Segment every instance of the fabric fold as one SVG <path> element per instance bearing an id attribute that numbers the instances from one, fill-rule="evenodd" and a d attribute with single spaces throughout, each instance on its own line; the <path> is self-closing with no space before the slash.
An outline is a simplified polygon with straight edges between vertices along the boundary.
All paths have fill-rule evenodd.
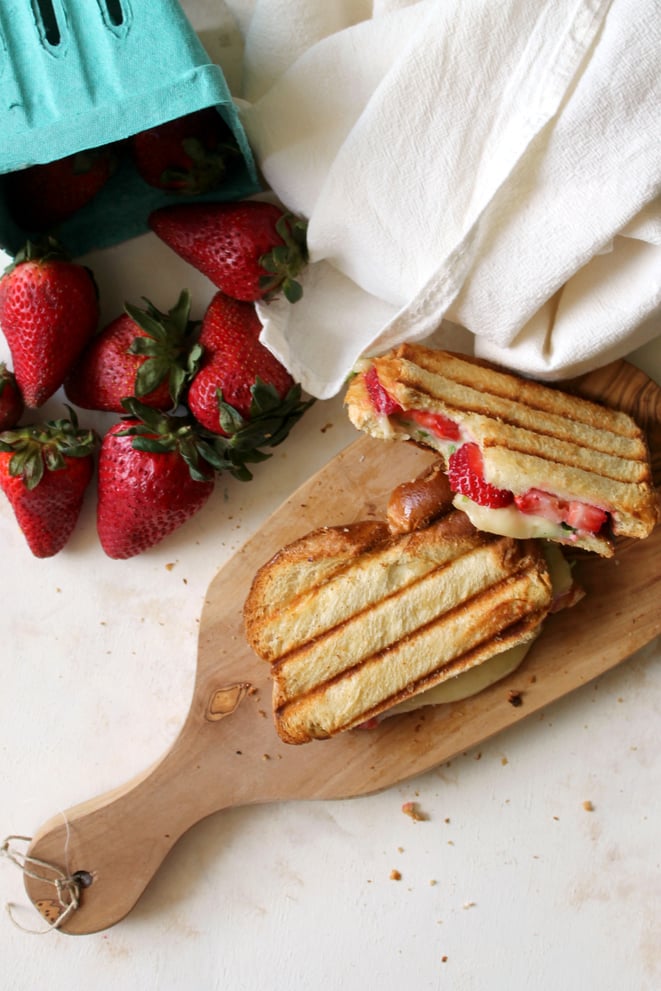
<path id="1" fill-rule="evenodd" d="M 312 394 L 325 398 L 339 391 L 356 357 L 407 340 L 422 340 L 449 322 L 468 328 L 473 351 L 542 379 L 572 376 L 625 353 L 657 335 L 661 302 L 660 189 L 661 24 L 656 0 L 505 0 L 493 5 L 474 0 L 392 2 L 368 14 L 364 1 L 330 0 L 317 20 L 309 8 L 303 35 L 312 41 L 272 57 L 267 74 L 251 78 L 269 17 L 277 17 L 281 4 L 256 0 L 256 14 L 246 39 L 247 92 L 262 93 L 242 109 L 242 119 L 268 185 L 285 205 L 308 218 L 311 260 L 303 300 L 289 308 L 277 303 L 260 307 L 264 338 Z"/>

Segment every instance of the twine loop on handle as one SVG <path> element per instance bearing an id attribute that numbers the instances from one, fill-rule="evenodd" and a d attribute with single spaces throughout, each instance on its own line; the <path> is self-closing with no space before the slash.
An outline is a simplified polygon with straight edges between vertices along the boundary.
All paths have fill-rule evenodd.
<path id="1" fill-rule="evenodd" d="M 31 837 L 11 835 L 4 839 L 0 848 L 0 856 L 7 859 L 21 870 L 23 874 L 35 880 L 52 885 L 55 889 L 60 910 L 56 918 L 43 929 L 39 930 L 26 928 L 16 920 L 14 913 L 14 906 L 8 902 L 5 909 L 14 925 L 25 932 L 37 935 L 44 934 L 60 928 L 79 906 L 81 882 L 77 875 L 70 875 L 54 864 L 28 855 L 11 844 L 18 842 L 31 843 Z"/>

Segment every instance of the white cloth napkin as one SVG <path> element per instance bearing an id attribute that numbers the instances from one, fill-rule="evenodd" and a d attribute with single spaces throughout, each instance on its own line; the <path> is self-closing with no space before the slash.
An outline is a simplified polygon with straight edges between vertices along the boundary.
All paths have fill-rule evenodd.
<path id="1" fill-rule="evenodd" d="M 457 325 L 468 330 L 469 350 L 543 380 L 578 374 L 637 348 L 660 332 L 661 284 L 661 0 L 325 0 L 256 0 L 246 32 L 242 118 L 268 185 L 285 205 L 308 219 L 311 262 L 305 274 L 303 299 L 294 305 L 278 302 L 260 306 L 264 340 L 311 393 L 324 399 L 338 392 L 357 357 L 406 340 L 421 340 Z"/>

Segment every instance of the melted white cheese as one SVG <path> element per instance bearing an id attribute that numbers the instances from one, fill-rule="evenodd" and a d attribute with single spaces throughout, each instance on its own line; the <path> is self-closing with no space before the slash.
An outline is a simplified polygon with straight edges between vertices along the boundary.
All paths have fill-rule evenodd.
<path id="1" fill-rule="evenodd" d="M 513 538 L 519 540 L 533 538 L 562 541 L 569 544 L 573 538 L 573 532 L 560 524 L 555 523 L 535 514 L 523 514 L 514 505 L 498 508 L 492 508 L 479 505 L 466 496 L 455 494 L 453 501 L 454 506 L 465 513 L 476 528 L 483 531 Z"/>
<path id="2" fill-rule="evenodd" d="M 496 655 L 486 661 L 395 706 L 386 712 L 384 716 L 396 715 L 426 706 L 444 704 L 461 700 L 476 694 L 510 674 L 521 665 L 534 640 L 523 644 L 519 644 Z"/>

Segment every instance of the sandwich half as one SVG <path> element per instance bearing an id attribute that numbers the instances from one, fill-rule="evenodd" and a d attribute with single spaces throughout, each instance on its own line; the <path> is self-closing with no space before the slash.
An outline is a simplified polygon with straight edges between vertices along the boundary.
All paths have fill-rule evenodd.
<path id="1" fill-rule="evenodd" d="M 414 344 L 405 344 L 379 357 L 363 360 L 349 384 L 345 398 L 349 418 L 357 428 L 379 439 L 406 439 L 440 452 L 454 496 L 454 503 L 482 530 L 518 538 L 540 537 L 595 552 L 608 558 L 614 554 L 614 537 L 647 538 L 661 516 L 660 500 L 653 483 L 649 452 L 644 433 L 629 415 L 548 386 L 478 363 L 466 357 Z"/>
<path id="2" fill-rule="evenodd" d="M 377 718 L 382 713 L 513 648 L 534 641 L 553 602 L 552 581 L 540 543 L 479 532 L 464 513 L 451 508 L 428 525 L 407 533 L 393 534 L 385 522 L 371 521 L 318 529 L 283 548 L 256 573 L 243 610 L 247 640 L 257 654 L 271 664 L 276 731 L 285 742 L 295 744 L 324 739 Z"/>

